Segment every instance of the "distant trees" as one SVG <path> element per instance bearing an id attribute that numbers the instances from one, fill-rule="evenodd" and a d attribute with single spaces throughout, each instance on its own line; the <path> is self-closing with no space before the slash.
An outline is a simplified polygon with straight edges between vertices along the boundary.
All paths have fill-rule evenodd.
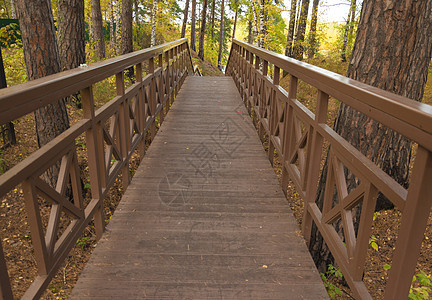
<path id="1" fill-rule="evenodd" d="M 301 9 L 298 25 L 298 28 L 295 35 L 295 38 L 293 50 L 293 57 L 296 59 L 301 60 L 303 59 L 304 51 L 304 40 L 306 28 L 306 23 L 308 15 L 309 5 L 309 0 L 302 0 Z"/>
<path id="2" fill-rule="evenodd" d="M 316 35 L 317 26 L 318 10 L 319 0 L 314 0 L 313 3 L 311 25 L 308 38 L 309 38 L 308 58 L 312 58 L 315 56 L 317 44 Z"/>
<path id="3" fill-rule="evenodd" d="M 185 36 L 186 28 L 188 17 L 188 12 L 190 0 L 186 0 L 184 11 L 184 16 L 182 25 L 181 38 L 184 38 Z"/>
<path id="4" fill-rule="evenodd" d="M 224 0 L 222 0 L 221 4 L 221 8 L 220 27 L 220 34 L 219 43 L 218 62 L 218 66 L 219 70 L 222 70 L 222 57 L 223 45 L 223 41 L 224 15 Z"/>
<path id="5" fill-rule="evenodd" d="M 192 0 L 192 8 L 191 25 L 191 31 L 190 46 L 192 50 L 196 51 L 195 42 L 195 37 L 196 33 L 195 32 L 196 14 L 196 0 Z"/>
<path id="6" fill-rule="evenodd" d="M 356 0 L 351 0 L 351 4 L 344 31 L 343 44 L 342 48 L 341 57 L 342 61 L 345 62 L 346 60 L 346 54 L 348 39 L 352 34 L 353 28 L 353 24 L 355 20 L 356 2 Z"/>

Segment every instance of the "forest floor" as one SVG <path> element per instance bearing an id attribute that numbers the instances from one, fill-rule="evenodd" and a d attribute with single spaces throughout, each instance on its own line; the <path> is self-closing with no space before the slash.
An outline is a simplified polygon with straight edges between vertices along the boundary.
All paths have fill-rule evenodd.
<path id="1" fill-rule="evenodd" d="M 1 199 L 0 210 L 1 221 L 0 226 L 2 241 L 15 298 L 20 298 L 36 276 L 36 267 L 21 186 L 17 186 L 14 190 L 10 191 L 7 196 Z M 397 209 L 376 212 L 375 216 L 365 270 L 364 280 L 374 299 L 382 299 L 388 276 L 387 266 L 391 266 L 391 260 L 401 216 Z M 89 258 L 93 249 L 96 245 L 94 227 L 90 224 L 84 234 L 78 241 L 44 294 L 42 299 L 66 299 Z M 15 125 L 18 144 L 0 151 L 0 175 L 38 149 L 34 130 L 34 120 L 31 114 L 16 121 Z M 418 262 L 416 274 L 422 272 L 428 275 L 432 274 L 432 219 L 430 217 L 423 242 L 421 256 Z M 118 178 L 105 201 L 105 209 L 106 219 L 108 223 L 124 192 L 122 185 L 121 178 Z M 325 274 L 325 282 L 330 292 L 340 289 L 343 294 L 336 299 L 352 299 L 351 292 L 341 279 L 335 278 L 338 272 L 334 270 Z M 303 202 L 291 183 L 288 188 L 287 200 L 301 228 L 303 213 Z M 310 62 L 344 75 L 347 65 L 339 62 L 337 58 L 321 57 Z M 198 65 L 203 75 L 218 76 L 225 76 L 219 70 L 206 61 L 198 60 L 196 53 L 192 52 L 193 63 Z M 302 82 L 298 98 L 303 100 L 306 106 L 311 105 L 316 92 Z M 104 86 L 109 86 L 102 82 L 94 88 L 100 92 L 95 98 L 100 107 L 105 99 L 110 99 L 114 91 L 104 90 Z M 82 178 L 88 178 L 87 159 L 85 155 L 80 155 L 80 142 L 77 141 L 78 154 Z M 72 124 L 83 117 L 81 111 L 69 105 L 70 117 Z M 425 96 L 425 102 L 432 104 L 432 79 L 426 85 Z M 337 111 L 337 104 L 331 105 L 329 124 L 333 121 Z M 130 167 L 132 173 L 137 169 L 139 162 L 137 154 L 132 160 Z M 276 173 L 280 180 L 281 172 L 280 162 L 276 156 L 274 167 Z M 282 80 L 281 85 L 286 87 L 287 80 Z M 90 191 L 86 190 L 86 196 L 90 196 Z M 263 143 L 267 151 L 267 142 Z"/>

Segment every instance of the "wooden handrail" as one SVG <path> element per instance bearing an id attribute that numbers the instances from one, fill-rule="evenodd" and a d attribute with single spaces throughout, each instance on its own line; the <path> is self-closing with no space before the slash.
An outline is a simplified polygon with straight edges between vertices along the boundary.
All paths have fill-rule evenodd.
<path id="1" fill-rule="evenodd" d="M 278 152 L 282 165 L 282 188 L 286 190 L 288 179 L 292 180 L 305 203 L 302 227 L 304 238 L 309 242 L 312 224 L 315 223 L 338 264 L 356 299 L 372 299 L 362 280 L 377 196 L 380 191 L 402 211 L 401 224 L 385 294 L 386 299 L 407 299 L 432 202 L 432 107 L 359 82 L 320 68 L 234 39 L 226 68 L 226 74 L 232 76 L 249 111 L 257 119 L 261 137 L 268 136 L 269 144 L 269 159 L 273 161 L 274 149 Z M 405 189 L 326 124 L 330 95 L 419 144 L 412 173 L 410 187 Z M 315 114 L 296 99 L 298 79 L 318 89 Z M 328 167 L 323 208 L 319 208 L 315 202 L 322 155 L 328 150 Z M 345 167 L 362 182 L 355 190 L 348 192 L 345 185 Z M 358 232 L 354 233 L 351 211 L 357 204 L 362 204 L 361 217 Z M 290 75 L 289 92 L 278 85 L 282 70 Z M 331 223 L 341 219 L 346 241 L 341 240 Z M 333 193 L 335 186 L 338 192 L 339 204 L 333 207 Z"/>
<path id="2" fill-rule="evenodd" d="M 18 184 L 22 184 L 26 210 L 31 232 L 33 249 L 38 269 L 38 275 L 22 299 L 32 299 L 40 297 L 64 260 L 90 221 L 94 220 L 97 238 L 100 238 L 105 226 L 103 201 L 108 191 L 121 173 L 124 189 L 130 181 L 129 160 L 136 149 L 143 158 L 146 138 L 154 139 L 157 118 L 162 122 L 187 75 L 194 72 L 187 39 L 181 39 L 173 42 L 102 61 L 89 66 L 59 73 L 5 89 L 0 90 L 0 124 L 14 120 L 57 100 L 80 91 L 84 117 L 64 132 L 9 170 L 0 177 L 0 197 L 3 197 Z M 91 192 L 91 201 L 85 205 L 81 190 L 81 181 L 75 145 L 77 137 L 84 134 L 90 178 Z M 114 75 L 116 79 L 117 96 L 95 111 L 92 85 Z M 0 244 L 0 295 L 6 299 L 12 298 L 12 291 L 7 272 L 3 250 Z M 59 181 L 56 187 L 52 187 L 39 177 L 57 161 L 61 162 Z M 43 230 L 38 197 L 44 198 L 46 202 L 52 204 L 47 229 Z M 125 89 L 124 70 L 134 67 L 136 82 Z M 65 212 L 70 220 L 68 227 L 60 235 L 59 218 L 61 212 Z M 142 62 L 148 62 L 149 71 L 144 78 Z M 65 193 L 68 188 L 72 191 L 72 203 Z"/>

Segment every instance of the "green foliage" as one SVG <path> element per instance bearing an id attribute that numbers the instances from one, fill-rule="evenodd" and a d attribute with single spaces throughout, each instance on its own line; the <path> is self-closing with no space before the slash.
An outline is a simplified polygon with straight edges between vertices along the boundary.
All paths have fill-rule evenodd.
<path id="1" fill-rule="evenodd" d="M 21 35 L 19 27 L 19 25 L 15 23 L 12 23 L 0 28 L 0 46 L 3 47 L 20 47 L 22 46 Z"/>
<path id="2" fill-rule="evenodd" d="M 377 239 L 373 234 L 369 240 L 369 245 L 376 251 L 378 251 L 378 247 L 379 248 L 376 242 L 377 240 Z"/>
<path id="3" fill-rule="evenodd" d="M 88 247 L 90 239 L 90 237 L 82 237 L 82 238 L 77 240 L 76 244 L 82 249 L 84 249 Z"/>
<path id="4" fill-rule="evenodd" d="M 423 271 L 419 271 L 421 272 L 412 277 L 414 278 L 413 279 L 408 298 L 412 300 L 416 300 L 429 299 L 429 294 L 431 291 L 432 286 L 431 275 L 426 275 Z"/>
<path id="5" fill-rule="evenodd" d="M 332 278 L 334 278 L 338 280 L 342 279 L 343 275 L 339 268 L 335 268 L 331 263 L 328 267 L 327 271 L 324 275 L 324 273 L 320 273 L 321 278 L 324 284 L 331 299 L 335 299 L 336 295 L 341 295 L 342 293 L 340 289 L 329 280 Z"/>
<path id="6" fill-rule="evenodd" d="M 8 86 L 11 86 L 25 82 L 28 80 L 26 72 L 26 66 L 25 68 L 23 49 L 17 46 L 13 46 L 12 48 L 7 49 L 3 49 L 3 60 L 5 69 L 5 73 L 7 81 Z"/>

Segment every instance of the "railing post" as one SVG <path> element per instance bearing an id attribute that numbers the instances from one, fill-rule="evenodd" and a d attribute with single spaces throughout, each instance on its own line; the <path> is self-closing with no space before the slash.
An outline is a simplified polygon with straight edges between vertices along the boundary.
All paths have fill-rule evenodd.
<path id="1" fill-rule="evenodd" d="M 287 170 L 286 163 L 292 152 L 292 140 L 291 142 L 293 127 L 293 117 L 294 117 L 292 105 L 292 101 L 296 99 L 297 93 L 297 89 L 298 81 L 297 77 L 291 75 L 290 80 L 289 86 L 288 101 L 285 105 L 285 115 L 284 134 L 282 148 L 283 155 L 282 170 L 282 189 L 286 192 L 287 187 L 289 178 Z"/>
<path id="2" fill-rule="evenodd" d="M 153 57 L 149 59 L 149 73 L 153 75 L 152 76 L 150 86 L 149 105 L 149 109 L 152 120 L 150 127 L 150 140 L 154 140 L 153 139 L 156 133 L 156 126 L 155 128 L 156 117 L 155 113 L 156 109 L 156 102 L 155 81 L 155 77 L 154 70 L 155 72 L 154 63 L 154 59 Z"/>
<path id="3" fill-rule="evenodd" d="M 267 60 L 263 60 L 262 65 L 263 69 L 262 70 L 262 76 L 263 76 L 261 84 L 261 93 L 258 102 L 260 119 L 259 134 L 261 140 L 265 139 L 264 138 L 265 132 L 264 124 L 263 126 L 262 120 L 264 116 L 266 108 L 266 81 L 265 77 L 267 76 L 268 72 L 268 62 Z"/>
<path id="4" fill-rule="evenodd" d="M 279 121 L 279 118 L 277 110 L 278 101 L 277 97 L 277 93 L 276 89 L 278 88 L 280 79 L 280 68 L 274 65 L 273 80 L 273 85 L 271 89 L 270 101 L 270 105 L 269 128 L 269 132 L 268 143 L 269 149 L 268 153 L 269 159 L 273 166 L 274 152 L 275 147 L 272 140 L 272 139 Z M 280 155 L 283 153 L 279 153 Z"/>
<path id="5" fill-rule="evenodd" d="M 137 97 L 136 102 L 137 100 L 137 109 L 136 113 L 139 117 L 139 124 L 138 124 L 141 136 L 141 139 L 139 143 L 138 150 L 140 156 L 140 160 L 144 157 L 145 151 L 145 134 L 144 130 L 146 121 L 145 111 L 144 94 L 144 88 L 142 85 L 142 63 L 138 63 L 136 66 L 136 81 L 137 83 L 141 83 Z"/>
<path id="6" fill-rule="evenodd" d="M 430 213 L 432 202 L 432 153 L 426 149 L 419 145 L 417 151 L 413 171 L 406 202 L 402 216 L 398 238 L 396 242 L 392 266 L 389 273 L 389 280 L 385 292 L 385 299 L 400 299 L 407 298 L 414 273 L 428 219 Z"/>
<path id="7" fill-rule="evenodd" d="M 82 103 L 84 118 L 91 120 L 91 127 L 86 132 L 86 144 L 87 148 L 91 191 L 92 199 L 98 199 L 98 207 L 95 212 L 94 219 L 96 235 L 97 239 L 100 239 L 103 233 L 105 226 L 105 217 L 102 193 L 102 186 L 105 180 L 104 154 L 102 132 L 101 124 L 94 120 L 95 115 L 93 93 L 92 86 L 81 90 Z"/>
<path id="8" fill-rule="evenodd" d="M 129 102 L 126 98 L 120 103 L 119 118 L 119 128 L 120 136 L 119 134 L 123 164 L 122 173 L 123 183 L 123 187 L 125 190 L 130 182 L 129 163 L 128 154 L 130 147 L 129 121 Z M 125 96 L 124 72 L 122 71 L 116 74 L 116 84 L 117 96 Z"/>
<path id="9" fill-rule="evenodd" d="M 311 138 L 309 151 L 308 152 L 308 157 L 306 189 L 306 197 L 304 200 L 304 213 L 302 225 L 302 232 L 307 244 L 309 244 L 313 220 L 308 208 L 309 208 L 309 203 L 315 202 L 317 188 L 317 184 L 319 177 L 321 160 L 321 156 L 324 138 L 311 126 L 309 136 Z M 315 118 L 314 122 L 316 126 L 326 123 L 327 118 L 329 95 L 319 90 L 317 97 L 317 102 Z"/>
<path id="10" fill-rule="evenodd" d="M 164 106 L 166 105 L 165 100 L 165 94 L 166 84 L 164 76 L 168 73 L 168 65 L 164 74 L 163 54 L 161 53 L 158 58 L 158 66 L 161 70 L 159 78 L 158 95 L 159 99 L 159 103 L 161 106 L 159 114 L 159 123 L 162 124 L 164 120 Z"/>
<path id="11" fill-rule="evenodd" d="M 0 299 L 13 299 L 13 295 L 10 283 L 10 279 L 8 274 L 6 262 L 4 256 L 3 248 L 0 242 Z"/>

